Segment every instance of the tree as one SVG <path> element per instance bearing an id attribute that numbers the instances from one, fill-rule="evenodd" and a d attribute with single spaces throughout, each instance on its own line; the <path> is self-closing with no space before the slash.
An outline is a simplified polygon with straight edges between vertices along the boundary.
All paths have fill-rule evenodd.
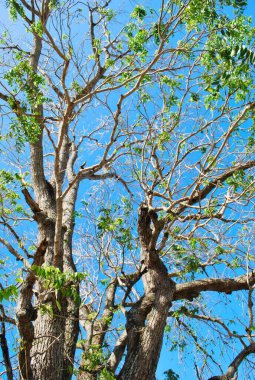
<path id="1" fill-rule="evenodd" d="M 253 249 L 254 155 L 254 32 L 250 18 L 244 16 L 246 0 L 174 0 L 132 6 L 127 2 L 127 12 L 120 12 L 114 1 L 39 1 L 11 0 L 6 2 L 11 17 L 16 23 L 15 31 L 4 30 L 1 42 L 2 59 L 1 66 L 2 155 L 4 164 L 1 173 L 1 242 L 6 256 L 1 262 L 6 275 L 1 286 L 1 345 L 7 378 L 13 379 L 17 370 L 21 379 L 68 380 L 74 375 L 79 379 L 154 379 L 165 333 L 170 335 L 172 348 L 185 347 L 190 339 L 202 358 L 193 359 L 198 379 L 222 373 L 217 379 L 232 379 L 245 359 L 253 366 L 250 354 L 254 353 L 253 288 L 255 282 Z M 197 327 L 197 322 L 214 332 L 219 351 L 222 343 L 228 344 L 228 366 L 211 350 L 215 345 L 204 344 L 204 327 Z M 240 321 L 240 307 L 224 317 L 224 305 L 231 301 L 231 296 L 223 299 L 221 294 L 244 294 L 246 316 Z M 18 365 L 9 342 L 14 344 L 5 326 L 10 324 L 18 330 Z M 179 378 L 171 368 L 165 375 L 170 379 Z M 17 296 L 16 318 L 11 308 Z M 11 263 L 11 272 L 6 267 L 6 262 Z M 175 328 L 180 336 L 174 339 Z M 176 322 L 170 331 L 171 320 Z"/>

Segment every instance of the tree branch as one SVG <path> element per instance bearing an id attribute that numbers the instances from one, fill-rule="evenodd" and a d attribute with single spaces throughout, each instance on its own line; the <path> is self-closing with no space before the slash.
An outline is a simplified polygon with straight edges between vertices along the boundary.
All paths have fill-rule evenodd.
<path id="1" fill-rule="evenodd" d="M 40 212 L 42 211 L 39 206 L 34 200 L 27 189 L 25 188 L 21 190 L 23 191 L 22 192 L 25 198 L 26 202 L 34 214 L 38 212 Z"/>
<path id="2" fill-rule="evenodd" d="M 251 343 L 250 345 L 246 347 L 237 355 L 228 368 L 226 374 L 218 376 L 214 376 L 209 379 L 210 380 L 230 380 L 237 379 L 237 375 L 235 378 L 234 376 L 235 374 L 238 370 L 238 368 L 242 362 L 249 354 L 254 353 L 255 353 L 255 343 Z"/>
<path id="3" fill-rule="evenodd" d="M 222 184 L 229 178 L 237 171 L 242 170 L 246 170 L 255 166 L 255 160 L 251 160 L 243 164 L 236 165 L 228 169 L 223 173 L 208 183 L 203 189 L 199 191 L 199 190 L 195 192 L 194 196 L 188 196 L 181 199 L 176 200 L 166 211 L 172 213 L 177 216 L 187 208 L 206 198 L 211 192 L 213 190 L 218 186 Z M 180 204 L 179 208 L 174 209 L 175 204 Z"/>
<path id="4" fill-rule="evenodd" d="M 220 292 L 230 294 L 234 291 L 243 290 L 247 290 L 255 284 L 255 272 L 253 271 L 246 275 L 239 276 L 233 279 L 229 278 L 213 278 L 198 280 L 182 284 L 176 284 L 173 300 L 187 299 L 191 300 L 195 298 L 203 291 L 209 291 Z"/>
<path id="5" fill-rule="evenodd" d="M 17 309 L 18 328 L 22 341 L 22 348 L 19 353 L 19 362 L 21 367 L 20 370 L 23 377 L 28 378 L 26 377 L 32 378 L 30 363 L 30 352 L 32 344 L 34 337 L 34 327 L 32 321 L 36 320 L 37 314 L 32 304 L 33 290 L 34 284 L 36 280 L 34 273 L 30 270 L 27 275 L 22 285 L 19 298 Z M 43 264 L 48 242 L 44 239 L 39 244 L 34 256 L 33 265 L 39 266 Z"/>
<path id="6" fill-rule="evenodd" d="M 127 333 L 125 329 L 124 331 L 117 341 L 115 345 L 114 349 L 109 358 L 107 362 L 108 365 L 112 372 L 115 372 L 124 354 L 127 343 Z"/>
<path id="7" fill-rule="evenodd" d="M 1 325 L 0 338 L 0 343 L 2 351 L 4 362 L 6 368 L 7 378 L 9 380 L 13 380 L 13 376 L 12 367 L 9 354 L 9 350 L 7 341 L 6 336 L 5 324 L 4 320 L 5 312 L 4 314 L 4 309 L 2 305 L 0 305 L 0 307 L 2 315 Z"/>
<path id="8" fill-rule="evenodd" d="M 8 250 L 11 254 L 15 256 L 16 260 L 21 261 L 22 261 L 26 268 L 29 268 L 30 266 L 28 261 L 21 255 L 18 252 L 9 242 L 4 239 L 0 237 L 0 243 L 2 243 Z"/>

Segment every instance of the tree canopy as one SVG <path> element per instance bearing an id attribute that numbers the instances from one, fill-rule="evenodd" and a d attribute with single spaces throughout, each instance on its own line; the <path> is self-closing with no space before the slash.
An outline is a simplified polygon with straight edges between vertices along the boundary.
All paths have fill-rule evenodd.
<path id="1" fill-rule="evenodd" d="M 254 379 L 255 328 L 253 298 L 255 279 L 254 264 L 255 114 L 254 68 L 255 62 L 255 28 L 245 0 L 172 0 L 132 2 L 102 1 L 11 0 L 0 3 L 7 7 L 10 20 L 2 20 L 1 30 L 0 103 L 1 116 L 0 225 L 1 265 L 0 298 L 0 340 L 2 352 L 1 375 L 8 379 L 39 380 L 142 380 L 169 379 L 228 380 L 240 378 Z M 167 370 L 156 374 L 159 362 Z M 176 365 L 177 352 L 184 365 Z"/>

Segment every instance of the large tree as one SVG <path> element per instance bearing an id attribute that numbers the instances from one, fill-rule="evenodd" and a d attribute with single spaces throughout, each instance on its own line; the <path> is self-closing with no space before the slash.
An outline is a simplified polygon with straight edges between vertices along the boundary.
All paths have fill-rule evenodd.
<path id="1" fill-rule="evenodd" d="M 0 78 L 2 126 L 1 153 L 3 165 L 1 172 L 1 234 L 3 278 L 1 286 L 1 346 L 7 379 L 14 379 L 17 371 L 21 379 L 32 380 L 102 379 L 141 380 L 154 379 L 165 333 L 169 336 L 172 349 L 195 346 L 192 359 L 198 379 L 233 379 L 244 360 L 253 368 L 251 353 L 255 353 L 253 312 L 254 260 L 254 190 L 255 186 L 254 69 L 255 55 L 253 51 L 255 32 L 250 18 L 244 15 L 247 5 L 245 0 L 173 0 L 137 5 L 112 1 L 63 1 L 11 0 L 6 2 L 13 23 L 7 22 L 3 28 L 0 48 L 2 53 Z M 170 368 L 166 375 L 170 380 L 179 378 Z M 13 325 L 19 337 L 15 343 L 9 324 Z M 241 303 L 230 309 L 230 303 L 237 299 Z M 12 312 L 17 298 L 16 317 Z M 13 347 L 17 348 L 18 360 Z"/>

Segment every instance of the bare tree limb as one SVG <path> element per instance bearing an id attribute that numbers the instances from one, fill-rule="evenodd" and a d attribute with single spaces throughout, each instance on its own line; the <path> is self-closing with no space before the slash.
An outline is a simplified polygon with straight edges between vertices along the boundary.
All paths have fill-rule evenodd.
<path id="1" fill-rule="evenodd" d="M 27 375 L 31 378 L 30 355 L 32 344 L 34 337 L 34 327 L 32 321 L 36 320 L 37 314 L 32 304 L 33 288 L 36 278 L 33 272 L 29 271 L 26 278 L 23 283 L 21 289 L 18 303 L 17 310 L 18 327 L 23 344 L 22 348 L 19 353 L 19 363 L 22 363 L 22 367 L 20 368 L 22 375 L 26 375 L 24 377 L 25 379 Z M 44 257 L 48 244 L 45 238 L 39 244 L 34 256 L 33 265 L 42 265 L 44 261 Z"/>
<path id="2" fill-rule="evenodd" d="M 226 374 L 225 374 L 218 376 L 214 376 L 207 380 L 233 380 L 237 379 L 237 373 L 238 369 L 243 360 L 249 355 L 253 353 L 255 353 L 255 343 L 251 343 L 251 344 L 243 349 L 235 358 L 229 366 L 227 371 Z M 233 375 L 235 375 L 236 373 L 236 376 Z"/>
<path id="3" fill-rule="evenodd" d="M 4 362 L 6 369 L 7 379 L 9 380 L 13 380 L 13 374 L 12 367 L 10 359 L 9 350 L 7 341 L 6 336 L 5 324 L 4 317 L 5 316 L 4 309 L 2 305 L 0 305 L 0 307 L 2 315 L 1 327 L 0 336 L 0 343 L 2 351 Z"/>
<path id="4" fill-rule="evenodd" d="M 243 164 L 239 164 L 232 167 L 228 169 L 223 173 L 215 178 L 206 185 L 202 190 L 198 191 L 196 191 L 195 195 L 190 197 L 188 196 L 181 199 L 177 200 L 169 207 L 167 211 L 172 212 L 177 215 L 184 211 L 187 207 L 191 206 L 204 199 L 211 193 L 211 191 L 215 189 L 215 188 L 223 183 L 229 178 L 236 172 L 240 170 L 246 170 L 255 166 L 255 160 L 251 160 Z M 174 210 L 173 209 L 173 205 L 182 203 L 181 204 L 178 209 Z"/>
<path id="5" fill-rule="evenodd" d="M 191 300 L 197 297 L 201 292 L 206 291 L 212 291 L 225 293 L 230 294 L 234 291 L 243 290 L 247 290 L 255 284 L 255 272 L 253 271 L 246 275 L 239 276 L 233 279 L 229 278 L 211 278 L 199 280 L 194 281 L 182 284 L 176 284 L 173 300 L 187 299 Z"/>
<path id="6" fill-rule="evenodd" d="M 25 188 L 21 190 L 23 191 L 22 192 L 25 198 L 26 202 L 29 206 L 31 209 L 33 213 L 41 212 L 42 211 L 39 206 L 34 200 L 27 189 Z"/>
<path id="7" fill-rule="evenodd" d="M 126 330 L 125 330 L 120 337 L 116 343 L 114 349 L 109 358 L 107 363 L 110 369 L 114 372 L 115 372 L 124 354 L 127 343 L 127 334 Z"/>
<path id="8" fill-rule="evenodd" d="M 8 250 L 11 254 L 15 256 L 15 257 L 18 261 L 22 261 L 27 269 L 28 267 L 29 269 L 30 265 L 29 262 L 21 255 L 19 253 L 8 241 L 0 237 L 0 243 L 2 243 Z"/>

